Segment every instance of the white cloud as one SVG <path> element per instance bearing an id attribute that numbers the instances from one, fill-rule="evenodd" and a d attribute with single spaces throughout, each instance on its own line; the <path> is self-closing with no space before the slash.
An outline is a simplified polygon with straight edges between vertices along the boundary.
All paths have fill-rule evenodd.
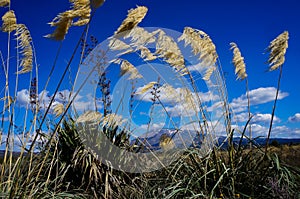
<path id="1" fill-rule="evenodd" d="M 199 98 L 202 104 L 202 105 L 210 102 L 214 102 L 217 100 L 219 100 L 219 96 L 215 95 L 211 92 L 210 91 L 206 92 L 198 92 L 196 93 L 191 91 L 186 88 L 178 88 L 170 89 L 164 85 L 164 86 L 160 87 L 159 90 L 159 94 L 158 92 L 160 102 L 165 106 L 168 112 L 172 117 L 185 116 L 189 116 L 194 115 L 199 113 L 200 109 L 198 104 Z M 136 95 L 137 99 L 147 102 L 151 102 L 151 98 L 152 100 L 153 96 L 151 93 L 151 89 L 141 95 Z M 140 87 L 138 88 L 137 89 L 137 94 L 142 88 L 144 87 Z"/>
<path id="2" fill-rule="evenodd" d="M 73 108 L 74 106 L 77 111 L 92 110 L 96 108 L 95 107 L 94 97 L 90 94 L 86 96 L 77 95 L 73 103 Z M 29 92 L 26 88 L 22 90 L 17 92 L 16 103 L 21 107 L 26 107 L 30 103 L 30 99 Z M 68 101 L 70 96 L 70 91 L 68 90 L 61 90 L 63 91 L 59 91 L 55 98 L 54 102 L 52 104 L 51 109 L 51 113 L 56 104 L 60 104 L 65 103 L 65 105 Z M 38 96 L 41 109 L 46 109 L 49 105 L 50 102 L 53 95 L 50 95 L 50 91 L 44 90 Z M 97 103 L 98 110 L 102 108 L 102 103 L 98 102 Z M 74 94 L 71 94 L 71 99 L 73 98 Z"/>
<path id="3" fill-rule="evenodd" d="M 29 103 L 30 102 L 29 99 L 30 101 L 29 95 L 29 91 L 27 89 L 23 89 L 23 90 L 17 92 L 17 95 L 16 100 L 17 104 L 21 106 L 22 107 L 26 107 Z"/>
<path id="4" fill-rule="evenodd" d="M 155 123 L 153 124 L 149 124 L 151 125 L 146 124 L 140 125 L 140 129 L 147 130 L 148 130 L 149 127 L 149 131 L 156 131 L 162 129 L 164 127 L 165 123 Z"/>
<path id="5" fill-rule="evenodd" d="M 271 119 L 271 114 L 266 114 L 258 113 L 252 116 L 251 123 L 269 123 Z M 235 122 L 247 122 L 249 117 L 249 116 L 247 112 L 243 112 L 234 116 L 234 118 L 233 118 Z M 275 123 L 277 123 L 281 121 L 277 116 L 274 116 L 273 121 Z"/>
<path id="6" fill-rule="evenodd" d="M 193 71 L 197 72 L 202 73 L 200 74 L 204 73 L 204 72 L 207 68 L 205 65 L 200 62 L 194 65 L 191 65 L 187 67 L 190 72 L 195 72 Z"/>
<path id="7" fill-rule="evenodd" d="M 256 123 L 267 123 L 271 121 L 271 116 L 273 115 L 269 114 L 261 114 L 259 113 L 255 115 L 254 114 L 253 121 L 251 122 Z M 275 123 L 277 123 L 281 121 L 277 116 L 274 116 L 273 121 Z"/>
<path id="8" fill-rule="evenodd" d="M 296 113 L 295 115 L 288 118 L 288 120 L 289 122 L 298 123 L 300 122 L 300 113 Z"/>
<path id="9" fill-rule="evenodd" d="M 184 98 L 187 88 L 179 87 L 173 89 L 175 90 L 171 91 L 170 90 L 170 89 L 164 85 L 158 89 L 159 91 L 159 98 L 162 103 L 179 103 L 185 100 Z M 199 92 L 195 93 L 190 90 L 190 93 L 196 102 L 197 96 L 198 95 L 202 103 L 218 100 L 220 96 L 215 95 L 211 92 L 210 91 L 206 92 Z M 151 93 L 152 89 L 149 89 L 149 90 L 141 95 L 136 95 L 136 96 L 139 100 L 151 102 L 151 98 L 153 98 L 153 96 Z M 136 93 L 140 92 L 143 88 L 144 87 L 141 87 L 137 88 Z"/>
<path id="10" fill-rule="evenodd" d="M 195 106 L 196 107 L 193 107 L 186 103 L 181 103 L 183 104 L 177 104 L 174 106 L 170 107 L 166 107 L 166 110 L 171 117 L 181 117 L 179 116 L 186 117 L 198 115 L 199 111 L 199 108 Z"/>
<path id="11" fill-rule="evenodd" d="M 277 125 L 279 126 L 273 125 L 270 137 L 275 138 L 299 138 L 300 136 L 300 129 L 296 128 L 292 128 L 284 125 Z M 269 126 L 267 125 L 256 124 L 258 123 L 251 125 L 252 137 L 254 138 L 260 136 L 265 137 L 266 139 L 269 130 Z M 235 126 L 235 128 L 240 130 L 240 131 L 245 127 L 243 126 Z M 245 132 L 247 132 L 246 135 L 248 135 L 248 130 Z M 240 136 L 240 134 L 235 135 L 238 136 Z"/>
<path id="12" fill-rule="evenodd" d="M 251 106 L 256 105 L 267 103 L 275 100 L 276 88 L 274 87 L 262 87 L 260 88 L 249 91 L 250 102 Z M 230 104 L 235 113 L 240 112 L 246 110 L 248 103 L 247 94 L 243 94 L 243 95 L 237 98 L 233 99 L 231 103 Z M 289 95 L 287 92 L 285 92 L 279 91 L 278 100 L 279 100 L 283 99 Z"/>

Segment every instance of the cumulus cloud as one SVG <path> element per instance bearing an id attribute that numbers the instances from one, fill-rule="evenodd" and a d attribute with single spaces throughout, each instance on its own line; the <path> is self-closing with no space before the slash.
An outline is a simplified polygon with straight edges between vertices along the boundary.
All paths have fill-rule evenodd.
<path id="1" fill-rule="evenodd" d="M 95 107 L 94 97 L 90 94 L 86 96 L 77 95 L 73 103 L 73 107 L 78 111 L 82 111 L 94 109 Z M 59 91 L 55 98 L 50 110 L 53 111 L 54 107 L 58 104 L 66 104 L 70 98 L 72 99 L 74 95 L 75 94 L 71 95 L 69 90 L 61 90 L 63 91 Z M 16 103 L 21 107 L 27 107 L 30 103 L 30 94 L 28 90 L 27 89 L 23 89 L 23 90 L 17 92 Z M 38 95 L 38 99 L 39 103 L 41 109 L 44 110 L 49 106 L 51 99 L 54 95 L 49 93 L 51 92 L 45 90 L 41 91 Z M 97 106 L 100 110 L 102 107 L 102 103 L 98 102 L 97 101 Z"/>
<path id="2" fill-rule="evenodd" d="M 148 130 L 149 127 L 149 131 L 156 131 L 162 129 L 164 127 L 165 123 L 154 123 L 149 125 L 147 124 L 140 125 L 140 129 L 147 130 Z"/>
<path id="3" fill-rule="evenodd" d="M 288 118 L 288 121 L 294 123 L 299 123 L 300 121 L 300 113 L 296 113 L 295 115 Z"/>
<path id="4" fill-rule="evenodd" d="M 198 103 L 199 98 L 202 104 L 202 105 L 210 102 L 214 102 L 220 99 L 218 96 L 209 91 L 207 92 L 198 92 L 196 93 L 191 91 L 186 88 L 182 88 L 178 87 L 179 88 L 170 89 L 170 87 L 164 85 L 158 89 L 159 93 L 158 92 L 160 102 L 165 106 L 167 111 L 172 117 L 185 116 L 189 116 L 193 115 L 198 114 L 200 110 Z M 140 101 L 150 102 L 153 97 L 151 93 L 151 89 L 146 92 L 142 94 L 136 94 L 137 99 L 142 100 Z M 136 93 L 142 90 L 143 87 L 138 87 Z"/>
<path id="5" fill-rule="evenodd" d="M 159 98 L 162 103 L 169 103 L 174 104 L 179 102 L 179 103 L 185 100 L 184 97 L 184 93 L 186 92 L 186 88 L 182 88 L 178 87 L 179 88 L 174 88 L 174 91 L 170 91 L 168 87 L 163 86 L 158 89 L 159 91 Z M 190 91 L 191 94 L 195 101 L 196 101 L 197 94 L 201 100 L 202 103 L 218 100 L 219 98 L 219 96 L 215 95 L 211 92 L 210 91 L 206 92 L 197 92 L 197 93 Z M 138 94 L 136 95 L 137 99 L 144 101 L 151 102 L 151 98 L 153 98 L 153 96 L 151 93 L 152 90 L 150 89 L 142 94 Z M 138 87 L 136 93 L 139 93 L 143 88 L 144 87 Z"/>
<path id="6" fill-rule="evenodd" d="M 271 132 L 271 137 L 274 138 L 299 138 L 300 136 L 300 129 L 298 128 L 293 128 L 283 125 L 274 125 Z M 263 125 L 256 123 L 251 125 L 252 137 L 254 138 L 260 136 L 261 136 L 266 138 L 268 133 L 269 127 L 268 125 Z M 235 126 L 236 129 L 242 130 L 245 127 L 241 126 Z M 239 136 L 241 135 L 236 135 Z"/>
<path id="7" fill-rule="evenodd" d="M 251 105 L 257 105 L 267 103 L 272 101 L 275 99 L 276 89 L 275 87 L 262 87 L 260 88 L 259 88 L 249 91 L 250 101 Z M 237 98 L 233 99 L 231 103 L 230 104 L 235 113 L 240 112 L 246 110 L 248 103 L 247 94 L 243 94 L 243 95 Z M 279 100 L 283 99 L 289 95 L 287 92 L 285 92 L 279 91 L 278 100 Z"/>
<path id="8" fill-rule="evenodd" d="M 258 113 L 252 116 L 251 123 L 266 123 L 270 122 L 271 118 L 271 114 L 266 114 Z M 243 112 L 234 116 L 234 118 L 233 118 L 235 122 L 247 122 L 249 117 L 247 112 Z M 274 116 L 273 121 L 275 123 L 277 123 L 281 121 L 277 116 Z"/>

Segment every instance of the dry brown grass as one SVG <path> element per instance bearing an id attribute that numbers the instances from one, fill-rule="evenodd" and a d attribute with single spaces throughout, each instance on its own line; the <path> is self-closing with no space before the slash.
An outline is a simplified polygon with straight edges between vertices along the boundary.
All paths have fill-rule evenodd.
<path id="1" fill-rule="evenodd" d="M 272 146 L 268 149 L 270 153 L 276 153 L 280 158 L 283 162 L 291 166 L 300 168 L 300 144 L 296 145 L 281 145 L 278 147 L 274 147 Z"/>

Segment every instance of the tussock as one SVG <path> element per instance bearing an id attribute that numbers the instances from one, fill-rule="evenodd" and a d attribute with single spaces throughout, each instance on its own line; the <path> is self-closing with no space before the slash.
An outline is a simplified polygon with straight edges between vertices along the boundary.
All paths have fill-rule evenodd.
<path id="1" fill-rule="evenodd" d="M 63 104 L 59 103 L 60 104 L 56 104 L 53 111 L 55 115 L 55 117 L 58 117 L 65 111 L 64 106 Z"/>
<path id="2" fill-rule="evenodd" d="M 11 11 L 7 11 L 2 17 L 2 21 L 3 21 L 1 30 L 4 32 L 10 32 L 14 31 L 17 27 L 17 20 L 13 10 L 9 10 Z"/>
<path id="3" fill-rule="evenodd" d="M 127 34 L 141 22 L 147 13 L 148 9 L 147 7 L 142 6 L 138 6 L 137 8 L 129 10 L 128 13 L 127 17 L 122 23 L 115 33 L 113 34 L 116 35 L 122 33 L 122 36 L 124 36 Z"/>
<path id="4" fill-rule="evenodd" d="M 237 79 L 243 80 L 244 79 L 247 77 L 245 64 L 244 61 L 244 57 L 242 57 L 241 53 L 236 43 L 232 42 L 231 44 L 230 42 L 231 48 L 229 49 L 233 50 L 233 57 L 232 62 L 235 68 L 235 74 L 237 75 Z"/>
<path id="5" fill-rule="evenodd" d="M 218 56 L 216 52 L 216 48 L 214 44 L 210 38 L 205 32 L 188 27 L 187 26 L 184 30 L 183 34 L 178 39 L 178 41 L 183 41 L 185 42 L 185 46 L 190 45 L 192 49 L 193 54 L 195 55 L 199 55 L 199 59 L 203 65 L 210 66 L 215 65 L 215 64 L 217 60 Z"/>
<path id="6" fill-rule="evenodd" d="M 185 66 L 184 59 L 182 54 L 176 42 L 170 37 L 163 31 L 163 30 L 159 29 L 153 33 L 157 34 L 156 33 L 158 34 L 156 45 L 156 50 L 155 54 L 162 58 L 169 64 L 176 69 L 177 72 L 182 76 L 187 74 L 187 69 Z"/>
<path id="7" fill-rule="evenodd" d="M 269 65 L 269 71 L 272 71 L 277 69 L 284 64 L 285 60 L 285 54 L 288 47 L 288 43 L 289 35 L 288 31 L 285 31 L 282 33 L 272 41 L 268 47 L 268 50 L 270 54 L 269 57 L 268 61 Z"/>
<path id="8" fill-rule="evenodd" d="M 10 4 L 10 0 L 0 0 L 0 7 L 4 7 L 9 5 Z"/>
<path id="9" fill-rule="evenodd" d="M 18 24 L 17 27 L 15 35 L 16 35 L 18 43 L 18 48 L 22 49 L 21 50 L 20 52 L 22 55 L 20 66 L 22 69 L 16 73 L 20 74 L 30 72 L 32 71 L 33 63 L 33 53 L 32 44 L 31 46 L 32 39 L 29 31 L 25 25 L 23 24 Z"/>

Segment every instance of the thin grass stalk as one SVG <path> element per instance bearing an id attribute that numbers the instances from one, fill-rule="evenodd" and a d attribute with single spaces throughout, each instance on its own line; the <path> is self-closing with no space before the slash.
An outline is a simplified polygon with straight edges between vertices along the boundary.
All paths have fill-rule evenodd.
<path id="1" fill-rule="evenodd" d="M 12 133 L 13 139 L 14 137 L 14 127 L 15 117 L 15 103 L 16 105 L 15 101 L 12 106 L 12 114 L 11 119 L 9 125 L 9 129 L 12 125 Z M 17 72 L 16 75 L 15 84 L 14 99 L 16 99 L 17 95 L 19 79 L 19 73 Z M 19 54 L 18 52 L 19 50 L 18 46 L 17 47 L 17 53 L 16 68 L 16 72 L 17 70 L 18 72 L 19 60 Z M 13 170 L 9 172 L 8 181 L 10 181 L 11 177 L 13 174 Z M 10 157 L 11 155 L 10 161 L 12 161 L 13 151 L 12 149 L 10 153 Z M 12 141 L 13 142 L 12 145 L 13 145 L 12 148 L 14 148 L 14 139 Z M 17 37 L 17 45 L 19 42 Z M 15 164 L 16 166 L 18 162 L 16 162 Z M 11 164 L 10 167 L 12 166 Z M 10 187 L 9 189 L 11 189 Z"/>
<path id="2" fill-rule="evenodd" d="M 250 101 L 249 90 L 249 88 L 248 77 L 246 77 L 246 87 L 247 103 L 248 113 L 248 117 L 249 123 L 251 119 Z M 252 133 L 251 128 L 251 124 L 250 122 L 249 125 L 249 139 L 252 140 Z M 250 142 L 250 150 L 252 150 L 252 142 Z"/>
<path id="3" fill-rule="evenodd" d="M 222 181 L 226 173 L 227 175 L 228 173 L 228 172 L 230 169 L 225 166 L 223 162 L 223 168 L 224 166 L 225 170 L 219 178 L 218 180 L 211 191 L 210 195 L 210 199 L 212 199 L 214 194 L 214 192 L 217 187 L 218 185 L 219 187 L 219 185 Z"/>
<path id="4" fill-rule="evenodd" d="M 49 74 L 43 91 L 46 90 L 48 86 L 48 85 L 53 73 L 56 66 L 57 61 L 62 47 L 62 42 L 60 42 L 60 44 L 57 51 L 56 50 L 56 55 L 54 59 L 54 61 Z M 42 101 L 44 96 L 44 92 L 42 92 L 41 98 L 40 101 Z"/>
<path id="5" fill-rule="evenodd" d="M 187 68 L 185 68 L 188 74 L 193 86 L 193 90 L 197 93 L 197 88 L 195 84 L 195 82 L 193 78 Z M 197 95 L 196 94 L 197 100 L 198 104 L 199 102 L 199 107 L 201 111 L 202 115 L 203 118 L 207 118 L 206 117 L 203 110 L 204 110 L 201 103 L 200 97 Z M 199 118 L 199 117 L 198 113 L 196 116 L 199 122 L 199 125 L 201 129 L 202 134 L 204 135 L 204 131 Z M 160 74 L 152 65 L 152 64 L 147 61 L 146 60 L 146 64 L 150 66 L 156 73 L 160 75 Z M 140 54 L 135 51 L 134 51 L 137 55 L 143 59 L 144 59 Z M 176 127 L 175 122 L 171 119 L 172 126 L 173 124 L 176 129 Z M 168 113 L 166 109 L 165 110 L 165 111 L 170 119 L 171 118 Z M 164 76 L 161 76 L 162 80 L 164 80 L 164 82 L 168 82 L 162 77 Z M 184 84 L 185 86 L 185 82 L 180 79 L 182 84 Z M 196 111 L 197 110 L 194 104 L 193 103 L 193 107 Z M 164 61 L 159 57 L 156 58 L 159 60 Z M 172 136 L 173 138 L 177 133 L 177 132 Z M 160 101 L 159 103 L 162 105 L 163 105 Z M 206 131 L 207 133 L 207 128 Z"/>
<path id="6" fill-rule="evenodd" d="M 40 124 L 38 130 L 37 128 L 36 134 L 32 142 L 28 151 L 30 152 L 30 157 L 32 160 L 33 152 L 33 148 L 42 128 L 42 126 L 45 120 L 56 95 L 57 94 L 59 89 L 66 74 L 75 56 L 77 50 L 80 44 L 81 39 L 87 30 L 89 24 L 88 23 L 85 27 L 83 32 L 75 47 L 71 57 L 69 61 L 57 86 L 53 96 L 48 106 Z M 37 175 L 36 174 L 36 178 L 35 183 L 36 183 L 39 177 L 45 162 L 49 154 L 50 146 L 47 148 L 49 148 L 43 160 Z M 59 126 L 68 109 L 66 109 L 65 113 L 64 113 L 59 122 L 57 125 L 57 126 L 50 139 L 46 145 L 46 149 L 48 145 L 48 144 L 52 142 L 52 140 L 58 129 L 57 127 Z M 24 184 L 25 187 L 28 182 L 29 184 L 29 176 L 31 175 L 28 175 L 28 177 L 25 183 Z M 54 70 L 55 64 L 52 66 L 52 71 Z M 57 59 L 55 59 L 55 62 L 56 64 Z M 58 57 L 58 53 L 56 57 L 57 58 Z M 93 16 L 92 14 L 91 18 L 92 20 L 92 16 Z M 59 50 L 60 52 L 60 47 Z"/>
<path id="7" fill-rule="evenodd" d="M 67 105 L 64 112 L 61 116 L 61 117 L 56 126 L 56 127 L 53 132 L 50 138 L 45 146 L 45 148 L 48 148 L 45 156 L 37 176 L 36 177 L 36 181 L 37 181 L 40 174 L 42 170 L 43 166 L 45 162 L 48 157 L 51 146 L 49 145 L 53 142 L 52 141 L 58 130 L 59 127 L 60 129 L 60 125 L 64 118 L 70 107 L 73 103 L 75 99 L 79 93 L 80 89 L 81 90 L 88 80 L 88 77 L 92 76 L 93 70 L 91 70 L 87 77 L 84 81 L 83 83 L 78 90 L 79 91 L 75 93 L 72 99 Z M 73 59 L 75 52 L 74 52 L 72 56 L 70 61 L 73 60 Z M 77 44 L 76 49 L 79 47 L 80 41 L 79 39 L 78 46 Z M 66 66 L 66 69 L 71 65 L 69 63 L 67 68 Z M 49 105 L 48 110 L 50 106 L 51 105 Z M 66 73 L 67 70 L 65 70 Z M 52 100 L 54 98 L 53 96 Z M 83 36 L 83 34 L 81 35 Z M 58 89 L 57 90 L 58 92 Z"/>
<path id="8" fill-rule="evenodd" d="M 282 67 L 283 67 L 281 64 L 280 68 L 280 72 L 279 74 L 277 87 L 276 94 L 273 107 L 272 111 L 270 124 L 267 137 L 265 149 L 265 155 L 267 154 L 267 150 L 269 145 L 269 141 L 272 129 L 273 121 L 275 113 L 275 111 L 277 103 L 280 87 L 280 84 L 282 76 Z"/>
<path id="9" fill-rule="evenodd" d="M 78 77 L 80 72 L 80 68 L 79 66 L 81 64 L 82 64 L 84 58 L 84 54 L 86 46 L 86 44 L 85 46 L 87 40 L 89 28 L 88 26 L 87 29 L 85 33 L 84 40 L 83 39 L 84 43 L 83 48 L 80 56 L 80 60 L 79 62 L 80 64 L 78 65 L 77 71 L 76 73 L 74 82 L 71 88 L 71 93 L 70 91 L 68 102 L 70 101 L 72 93 L 74 92 L 74 87 L 75 89 L 74 85 L 76 85 Z"/>
<path id="10" fill-rule="evenodd" d="M 57 150 L 58 144 L 57 146 L 58 142 L 55 143 L 55 148 L 53 153 L 53 157 L 50 164 L 50 169 L 49 169 L 47 178 L 45 184 L 44 191 L 47 191 L 45 190 L 48 184 L 50 183 L 51 179 L 50 180 L 52 170 L 54 166 L 55 156 L 58 155 L 58 148 Z"/>
<path id="11" fill-rule="evenodd" d="M 52 98 L 51 99 L 49 104 L 43 117 L 39 127 L 37 130 L 36 136 L 34 138 L 32 142 L 33 143 L 35 143 L 38 135 L 38 133 L 39 135 L 42 128 L 42 126 L 53 103 L 56 95 L 57 94 L 60 87 L 63 81 L 64 77 L 65 77 L 72 62 L 75 56 L 77 50 L 80 44 L 81 39 L 86 31 L 87 31 L 89 23 L 85 27 L 83 32 L 79 40 L 76 45 L 71 57 L 61 77 L 54 93 Z M 29 151 L 32 151 L 33 145 L 34 144 L 32 144 L 29 149 Z"/>
<path id="12" fill-rule="evenodd" d="M 161 101 L 160 101 L 159 97 L 158 100 L 159 104 L 161 104 L 168 117 L 170 118 L 170 121 L 175 128 L 178 129 L 176 126 L 175 122 L 172 119 L 172 118 Z M 160 74 L 155 68 L 152 64 L 147 61 L 146 60 L 146 64 L 150 66 L 153 70 L 154 71 L 158 74 L 160 75 Z M 183 140 L 181 136 L 180 134 L 180 136 L 181 140 L 186 148 L 187 148 L 184 141 Z M 135 51 L 134 51 L 137 55 L 143 59 L 140 54 Z M 201 125 L 202 126 L 200 122 L 199 116 L 197 115 L 196 115 L 198 119 L 199 123 L 199 125 Z M 178 131 L 177 131 L 173 134 L 172 138 L 176 135 Z M 195 95 L 198 97 L 198 102 L 199 100 L 201 104 L 201 101 L 198 95 Z M 193 79 L 190 73 L 188 71 L 188 73 L 192 79 L 193 81 Z M 159 77 L 162 78 L 166 83 L 167 81 L 162 77 L 164 76 Z M 194 90 L 197 91 L 195 84 L 194 85 Z M 115 39 L 114 41 L 113 39 L 113 43 L 117 40 Z M 183 82 L 180 78 L 181 82 L 181 83 L 185 83 Z M 196 107 L 194 107 L 195 109 L 196 111 Z M 113 46 L 113 45 L 114 44 L 110 45 Z M 162 59 L 161 61 L 163 61 Z"/>
<path id="13" fill-rule="evenodd" d="M 35 70 L 36 86 L 36 93 L 35 93 L 37 98 L 40 98 L 38 97 L 39 89 L 38 90 L 39 83 L 38 85 L 39 80 L 38 69 L 37 59 L 35 54 L 36 54 L 35 48 L 33 44 L 32 42 L 33 54 L 35 66 Z M 33 122 L 33 132 L 36 132 L 37 114 L 38 116 L 39 106 L 39 99 L 35 99 L 38 101 L 36 101 L 34 117 Z M 32 80 L 32 77 L 29 79 Z"/>
<path id="14" fill-rule="evenodd" d="M 8 31 L 7 51 L 7 54 L 6 67 L 4 71 L 5 73 L 5 93 L 3 111 L 3 117 L 5 113 L 6 102 L 6 98 L 10 96 L 9 93 L 9 76 L 10 60 L 10 53 L 11 47 L 10 49 L 11 37 L 11 31 Z M 9 146 L 10 131 L 8 130 L 6 145 L 4 158 L 3 162 L 2 169 L 1 177 L 3 177 L 5 172 L 7 157 Z M 8 106 L 9 121 L 11 121 L 10 108 L 10 106 Z M 11 8 L 10 5 L 9 3 L 8 9 L 10 12 Z M 2 130 L 3 128 L 4 122 L 2 119 Z M 9 167 L 9 172 L 11 172 L 11 167 Z M 9 164 L 11 165 L 11 159 Z M 9 182 L 10 182 L 9 178 L 8 181 Z M 11 154 L 10 154 L 11 156 L 13 155 Z M 10 186 L 10 184 L 7 185 Z"/>

